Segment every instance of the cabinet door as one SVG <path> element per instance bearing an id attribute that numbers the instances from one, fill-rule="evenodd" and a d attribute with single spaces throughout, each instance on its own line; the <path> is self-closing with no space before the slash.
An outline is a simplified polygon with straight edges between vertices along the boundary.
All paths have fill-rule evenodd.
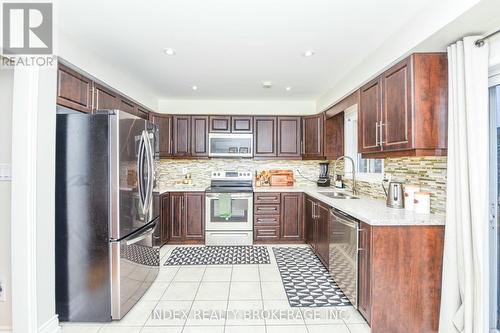
<path id="1" fill-rule="evenodd" d="M 190 135 L 191 129 L 190 130 L 191 116 L 173 116 L 173 155 L 176 156 L 183 157 L 190 156 L 191 134 Z"/>
<path id="2" fill-rule="evenodd" d="M 324 114 L 317 114 L 319 115 L 307 116 L 302 118 L 303 131 L 302 129 L 303 143 L 303 150 L 302 154 L 304 158 L 323 158 L 323 128 Z"/>
<path id="3" fill-rule="evenodd" d="M 281 232 L 280 239 L 286 241 L 299 241 L 303 240 L 303 213 L 302 209 L 303 205 L 303 195 L 300 193 L 282 193 L 281 198 Z"/>
<path id="4" fill-rule="evenodd" d="M 184 200 L 185 204 L 184 217 L 185 224 L 184 225 L 184 232 L 185 240 L 196 240 L 203 241 L 205 237 L 204 226 L 204 215 L 205 211 L 204 209 L 205 193 L 184 193 Z"/>
<path id="5" fill-rule="evenodd" d="M 191 131 L 191 156 L 204 157 L 208 156 L 208 130 L 209 116 L 192 116 L 191 121 L 192 130 Z"/>
<path id="6" fill-rule="evenodd" d="M 367 321 L 369 324 L 371 317 L 371 246 L 371 226 L 362 222 L 360 223 L 359 238 L 359 246 L 360 250 L 358 256 L 358 309 Z"/>
<path id="7" fill-rule="evenodd" d="M 162 245 L 168 242 L 169 238 L 169 227 L 170 213 L 169 215 L 170 207 L 169 195 L 170 194 L 166 193 L 162 195 L 161 196 L 161 209 L 160 213 L 161 231 L 161 243 Z"/>
<path id="8" fill-rule="evenodd" d="M 325 133 L 324 152 L 326 159 L 332 160 L 340 157 L 344 155 L 344 112 L 342 112 L 326 120 L 325 121 Z"/>
<path id="9" fill-rule="evenodd" d="M 277 117 L 278 130 L 277 151 L 277 155 L 283 157 L 301 157 L 301 117 Z"/>
<path id="10" fill-rule="evenodd" d="M 319 202 L 316 206 L 316 211 L 317 223 L 315 239 L 316 241 L 316 253 L 328 270 L 329 267 L 329 227 L 330 211 L 330 207 L 325 205 Z"/>
<path id="11" fill-rule="evenodd" d="M 362 153 L 375 152 L 381 151 L 381 147 L 379 137 L 380 136 L 379 123 L 381 119 L 381 103 L 382 99 L 381 78 L 379 77 L 368 83 L 360 89 L 360 104 L 358 114 L 358 152 Z"/>
<path id="12" fill-rule="evenodd" d="M 235 133 L 252 133 L 253 131 L 253 118 L 250 116 L 232 116 L 231 118 L 232 128 L 232 132 Z"/>
<path id="13" fill-rule="evenodd" d="M 304 205 L 304 214 L 305 234 L 306 242 L 311 245 L 312 248 L 315 249 L 316 220 L 314 216 L 314 212 L 316 203 L 310 196 L 306 196 L 304 200 L 305 204 Z"/>
<path id="14" fill-rule="evenodd" d="M 92 110 L 92 84 L 91 80 L 72 70 L 61 64 L 59 64 L 58 71 L 57 102 L 56 104 L 83 112 L 90 113 Z"/>
<path id="15" fill-rule="evenodd" d="M 276 150 L 277 142 L 277 128 L 276 124 L 277 118 L 275 117 L 254 117 L 254 156 L 259 157 L 273 157 L 277 156 Z"/>
<path id="16" fill-rule="evenodd" d="M 231 117 L 229 116 L 210 116 L 210 132 L 229 133 L 231 132 Z"/>
<path id="17" fill-rule="evenodd" d="M 159 131 L 159 141 L 160 157 L 170 157 L 172 154 L 172 116 L 160 114 L 150 113 L 150 119 L 154 124 L 158 125 Z"/>
<path id="18" fill-rule="evenodd" d="M 127 112 L 128 113 L 134 115 L 136 114 L 136 105 L 132 102 L 123 98 L 119 98 L 119 104 L 118 109 L 121 111 Z"/>
<path id="19" fill-rule="evenodd" d="M 412 147 L 412 117 L 411 66 L 411 60 L 408 58 L 392 68 L 383 74 L 383 100 L 381 130 L 382 134 L 380 138 L 384 151 L 407 149 Z"/>
<path id="20" fill-rule="evenodd" d="M 184 214 L 183 215 L 184 207 L 184 197 L 182 193 L 170 193 L 170 202 L 169 217 L 170 215 L 169 223 L 170 227 L 169 228 L 169 241 L 183 241 L 183 234 Z"/>
<path id="21" fill-rule="evenodd" d="M 93 108 L 94 110 L 103 109 L 117 109 L 119 106 L 119 98 L 117 94 L 98 84 L 94 83 L 94 97 Z"/>
<path id="22" fill-rule="evenodd" d="M 147 120 L 149 117 L 149 111 L 139 106 L 136 108 L 137 112 L 136 115 L 141 118 Z"/>

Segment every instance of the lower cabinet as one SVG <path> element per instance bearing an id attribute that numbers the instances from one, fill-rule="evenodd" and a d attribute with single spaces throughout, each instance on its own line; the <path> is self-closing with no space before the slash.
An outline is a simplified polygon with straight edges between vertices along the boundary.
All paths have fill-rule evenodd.
<path id="1" fill-rule="evenodd" d="M 303 218 L 303 193 L 261 193 L 254 194 L 254 241 L 260 243 L 270 242 L 279 243 L 304 243 Z"/>
<path id="2" fill-rule="evenodd" d="M 305 222 L 306 242 L 307 242 L 328 270 L 329 267 L 329 230 L 330 208 L 329 206 L 311 197 L 306 195 L 305 200 L 305 216 L 304 218 Z"/>
<path id="3" fill-rule="evenodd" d="M 189 244 L 203 244 L 205 236 L 204 221 L 204 212 L 205 194 L 202 192 L 173 192 L 168 194 L 164 194 L 162 198 L 162 242 L 164 234 L 167 243 L 176 244 L 188 243 Z"/>
<path id="4" fill-rule="evenodd" d="M 160 200 L 160 222 L 161 228 L 160 235 L 161 243 L 162 245 L 168 242 L 169 240 L 169 222 L 170 202 L 170 198 L 168 193 L 165 193 L 161 195 Z"/>
<path id="5" fill-rule="evenodd" d="M 359 246 L 358 259 L 358 310 L 364 317 L 370 323 L 371 305 L 370 270 L 371 265 L 370 261 L 371 239 L 371 226 L 360 221 L 359 232 L 359 238 L 358 242 Z"/>

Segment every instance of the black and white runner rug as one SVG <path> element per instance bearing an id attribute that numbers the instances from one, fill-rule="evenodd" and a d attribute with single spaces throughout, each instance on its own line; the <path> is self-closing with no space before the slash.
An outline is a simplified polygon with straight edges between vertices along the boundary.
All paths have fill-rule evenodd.
<path id="1" fill-rule="evenodd" d="M 164 265 L 166 266 L 173 265 L 227 265 L 250 264 L 270 264 L 270 257 L 266 246 L 201 246 L 199 247 L 176 247 L 172 252 Z"/>
<path id="2" fill-rule="evenodd" d="M 274 253 L 288 299 L 291 307 L 315 307 L 338 306 L 349 306 L 351 304 L 342 291 L 333 280 L 328 271 L 309 247 L 273 247 Z"/>

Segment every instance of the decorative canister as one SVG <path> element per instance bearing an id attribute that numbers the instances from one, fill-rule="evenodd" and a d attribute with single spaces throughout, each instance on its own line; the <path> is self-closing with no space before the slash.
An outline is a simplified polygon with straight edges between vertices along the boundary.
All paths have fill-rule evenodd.
<path id="1" fill-rule="evenodd" d="M 414 197 L 414 210 L 416 213 L 420 213 L 429 214 L 430 212 L 430 193 L 428 192 L 415 192 Z"/>
<path id="2" fill-rule="evenodd" d="M 418 185 L 405 185 L 404 188 L 404 208 L 407 210 L 414 210 L 414 195 L 416 192 L 420 192 L 420 186 Z"/>

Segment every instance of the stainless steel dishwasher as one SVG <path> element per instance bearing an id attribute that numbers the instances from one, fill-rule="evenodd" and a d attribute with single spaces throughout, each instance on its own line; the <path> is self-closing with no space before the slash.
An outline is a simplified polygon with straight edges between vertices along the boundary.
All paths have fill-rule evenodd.
<path id="1" fill-rule="evenodd" d="M 329 267 L 330 273 L 334 280 L 354 307 L 357 308 L 358 302 L 358 236 L 359 222 L 354 218 L 336 209 L 330 209 L 330 242 L 329 246 L 330 254 L 330 258 Z"/>

